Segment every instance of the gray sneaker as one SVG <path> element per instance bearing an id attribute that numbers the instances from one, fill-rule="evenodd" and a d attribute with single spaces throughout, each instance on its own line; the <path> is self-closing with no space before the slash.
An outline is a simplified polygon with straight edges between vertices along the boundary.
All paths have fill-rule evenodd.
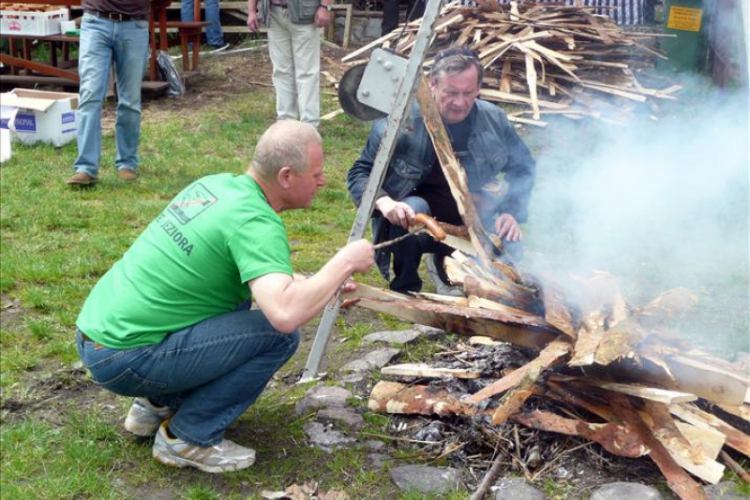
<path id="1" fill-rule="evenodd" d="M 177 438 L 170 438 L 167 433 L 167 421 L 160 426 L 156 436 L 152 451 L 153 458 L 166 465 L 180 468 L 193 467 L 207 473 L 219 473 L 242 470 L 254 464 L 255 460 L 255 450 L 240 446 L 230 440 L 224 439 L 218 444 L 210 447 L 200 447 L 186 442 Z"/>
<path id="2" fill-rule="evenodd" d="M 175 413 L 170 407 L 156 407 L 146 398 L 136 398 L 133 403 L 129 411 L 124 424 L 125 430 L 137 436 L 146 437 L 153 436 L 157 431 L 161 423 L 171 417 Z"/>
<path id="3" fill-rule="evenodd" d="M 435 286 L 437 294 L 458 297 L 465 297 L 463 290 L 459 287 L 450 285 L 444 282 L 441 278 L 436 266 L 435 261 L 436 256 L 433 254 L 426 257 L 426 267 L 428 275 Z"/>

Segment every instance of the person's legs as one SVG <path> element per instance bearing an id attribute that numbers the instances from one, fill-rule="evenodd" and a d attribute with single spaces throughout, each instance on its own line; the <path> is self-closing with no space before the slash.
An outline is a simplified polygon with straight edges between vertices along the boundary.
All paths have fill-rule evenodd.
<path id="1" fill-rule="evenodd" d="M 276 102 L 277 120 L 290 119 L 299 120 L 298 96 L 295 75 L 291 29 L 292 24 L 289 20 L 288 9 L 271 5 L 270 20 L 267 34 L 269 45 L 269 53 L 273 68 L 272 79 L 276 95 Z"/>
<path id="2" fill-rule="evenodd" d="M 148 53 L 148 21 L 130 21 L 116 24 L 116 36 L 114 46 L 115 73 L 118 96 L 117 116 L 115 126 L 115 136 L 117 153 L 115 163 L 117 170 L 126 169 L 136 171 L 139 161 L 137 152 L 139 143 L 141 124 L 141 85 Z"/>
<path id="3" fill-rule="evenodd" d="M 299 340 L 298 333 L 284 334 L 277 332 L 259 310 L 245 310 L 225 314 L 173 333 L 158 345 L 126 350 L 100 348 L 78 335 L 79 354 L 94 378 L 105 388 L 120 395 L 148 397 L 152 403 L 169 407 L 176 411 L 169 423 L 169 430 L 182 440 L 203 447 L 212 446 L 221 442 L 225 429 L 237 419 L 259 396 L 272 376 L 295 353 Z"/>
<path id="4" fill-rule="evenodd" d="M 319 100 L 320 90 L 319 86 L 320 68 L 320 33 L 313 23 L 302 25 L 292 25 L 291 31 L 292 41 L 292 54 L 294 61 L 294 70 L 295 80 L 298 91 L 298 107 L 301 121 L 317 127 L 320 120 L 320 109 Z"/>
<path id="5" fill-rule="evenodd" d="M 184 22 L 190 22 L 194 21 L 194 11 L 195 7 L 194 0 L 182 0 L 181 3 L 180 19 Z"/>
<path id="6" fill-rule="evenodd" d="M 101 109 L 108 85 L 109 71 L 111 65 L 114 39 L 114 22 L 106 19 L 101 19 L 89 14 L 84 14 L 80 32 L 79 74 L 80 78 L 79 101 L 77 110 L 78 144 L 78 156 L 74 164 L 76 172 L 85 173 L 94 179 L 98 176 L 101 147 Z"/>
<path id="7" fill-rule="evenodd" d="M 410 22 L 419 19 L 423 17 L 425 8 L 425 0 L 407 0 L 407 21 L 405 22 Z"/>
<path id="8" fill-rule="evenodd" d="M 384 36 L 394 30 L 399 23 L 399 6 L 400 0 L 382 0 L 383 12 L 381 31 L 381 36 Z"/>
<path id="9" fill-rule="evenodd" d="M 208 45 L 219 48 L 225 45 L 220 18 L 219 0 L 204 0 L 203 2 L 205 10 L 205 21 L 209 23 L 206 28 L 206 37 Z"/>

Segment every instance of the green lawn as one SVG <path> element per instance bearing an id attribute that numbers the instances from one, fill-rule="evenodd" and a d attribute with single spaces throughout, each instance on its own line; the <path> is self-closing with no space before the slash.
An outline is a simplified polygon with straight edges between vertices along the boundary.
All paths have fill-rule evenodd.
<path id="1" fill-rule="evenodd" d="M 257 90 L 202 109 L 199 120 L 194 112 L 158 113 L 159 119 L 146 119 L 141 139 L 142 177 L 132 185 L 119 184 L 113 167 L 114 143 L 112 132 L 105 136 L 100 183 L 93 189 L 71 190 L 65 183 L 76 155 L 75 142 L 61 148 L 14 145 L 13 159 L 0 168 L 0 253 L 0 289 L 3 299 L 3 325 L 0 334 L 0 386 L 2 393 L 2 496 L 9 499 L 160 498 L 216 499 L 220 498 L 257 499 L 261 489 L 280 490 L 295 482 L 320 481 L 322 489 L 345 488 L 352 499 L 424 498 L 395 492 L 382 473 L 364 467 L 366 451 L 353 449 L 330 456 L 307 446 L 301 429 L 305 419 L 294 415 L 294 404 L 307 388 L 278 381 L 240 421 L 229 434 L 258 447 L 260 461 L 250 470 L 217 477 L 191 471 L 167 469 L 151 461 L 149 444 L 125 437 L 118 426 L 129 403 L 92 388 L 79 366 L 73 342 L 74 325 L 80 306 L 93 285 L 173 196 L 191 181 L 211 173 L 244 171 L 256 140 L 274 118 L 273 93 Z M 284 212 L 297 272 L 314 272 L 346 242 L 355 212 L 345 187 L 345 172 L 358 155 L 370 127 L 341 116 L 320 125 L 325 144 L 328 184 L 308 211 Z M 540 254 L 572 252 L 577 247 L 570 199 L 551 207 L 545 197 L 562 176 L 574 175 L 576 158 L 583 159 L 589 150 L 579 140 L 589 133 L 585 126 L 575 126 L 566 143 L 556 128 L 530 132 L 525 137 L 540 160 L 539 183 L 532 202 L 532 217 L 525 236 L 531 262 Z M 722 275 L 700 291 L 703 307 L 698 314 L 714 326 L 709 335 L 721 336 L 705 343 L 723 353 L 748 350 L 747 289 L 747 262 L 740 259 L 733 269 L 733 262 L 724 262 Z M 631 269 L 629 288 L 648 283 L 649 292 L 680 283 L 661 264 L 670 259 L 657 250 L 643 268 Z M 733 235 L 747 226 L 747 184 L 725 228 Z M 387 418 L 368 414 L 366 433 L 386 434 Z M 355 341 L 369 331 L 369 326 L 341 321 L 338 325 Z M 361 279 L 381 287 L 386 284 L 373 270 Z M 332 352 L 345 358 L 346 347 L 332 346 Z M 298 354 L 295 367 L 302 365 L 306 352 Z M 336 104 L 328 100 L 323 111 L 334 109 Z M 567 155 L 550 155 L 550 151 L 565 151 Z M 394 328 L 402 325 L 379 318 Z M 640 306 L 647 297 L 637 297 Z"/>

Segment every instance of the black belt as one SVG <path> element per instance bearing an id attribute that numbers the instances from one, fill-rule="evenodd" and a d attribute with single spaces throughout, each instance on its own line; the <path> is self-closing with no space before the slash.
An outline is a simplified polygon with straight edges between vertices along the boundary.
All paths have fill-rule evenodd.
<path id="1" fill-rule="evenodd" d="M 85 13 L 101 18 L 105 18 L 117 22 L 121 22 L 141 20 L 147 20 L 147 17 L 138 17 L 120 13 L 89 10 L 84 10 Z"/>
<path id="2" fill-rule="evenodd" d="M 283 9 L 287 9 L 288 7 L 286 3 L 282 4 L 275 3 L 271 3 L 271 6 L 279 7 Z"/>

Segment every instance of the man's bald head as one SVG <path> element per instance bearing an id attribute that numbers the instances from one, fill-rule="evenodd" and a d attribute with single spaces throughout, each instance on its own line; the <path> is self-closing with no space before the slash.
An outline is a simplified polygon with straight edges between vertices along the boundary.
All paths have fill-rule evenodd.
<path id="1" fill-rule="evenodd" d="M 316 128 L 309 124 L 293 120 L 282 120 L 276 122 L 263 133 L 256 146 L 255 153 L 250 165 L 249 172 L 254 173 L 261 181 L 272 182 L 283 167 L 287 166 L 299 174 L 303 174 L 309 165 L 310 145 L 316 145 L 322 148 L 322 139 Z"/>

